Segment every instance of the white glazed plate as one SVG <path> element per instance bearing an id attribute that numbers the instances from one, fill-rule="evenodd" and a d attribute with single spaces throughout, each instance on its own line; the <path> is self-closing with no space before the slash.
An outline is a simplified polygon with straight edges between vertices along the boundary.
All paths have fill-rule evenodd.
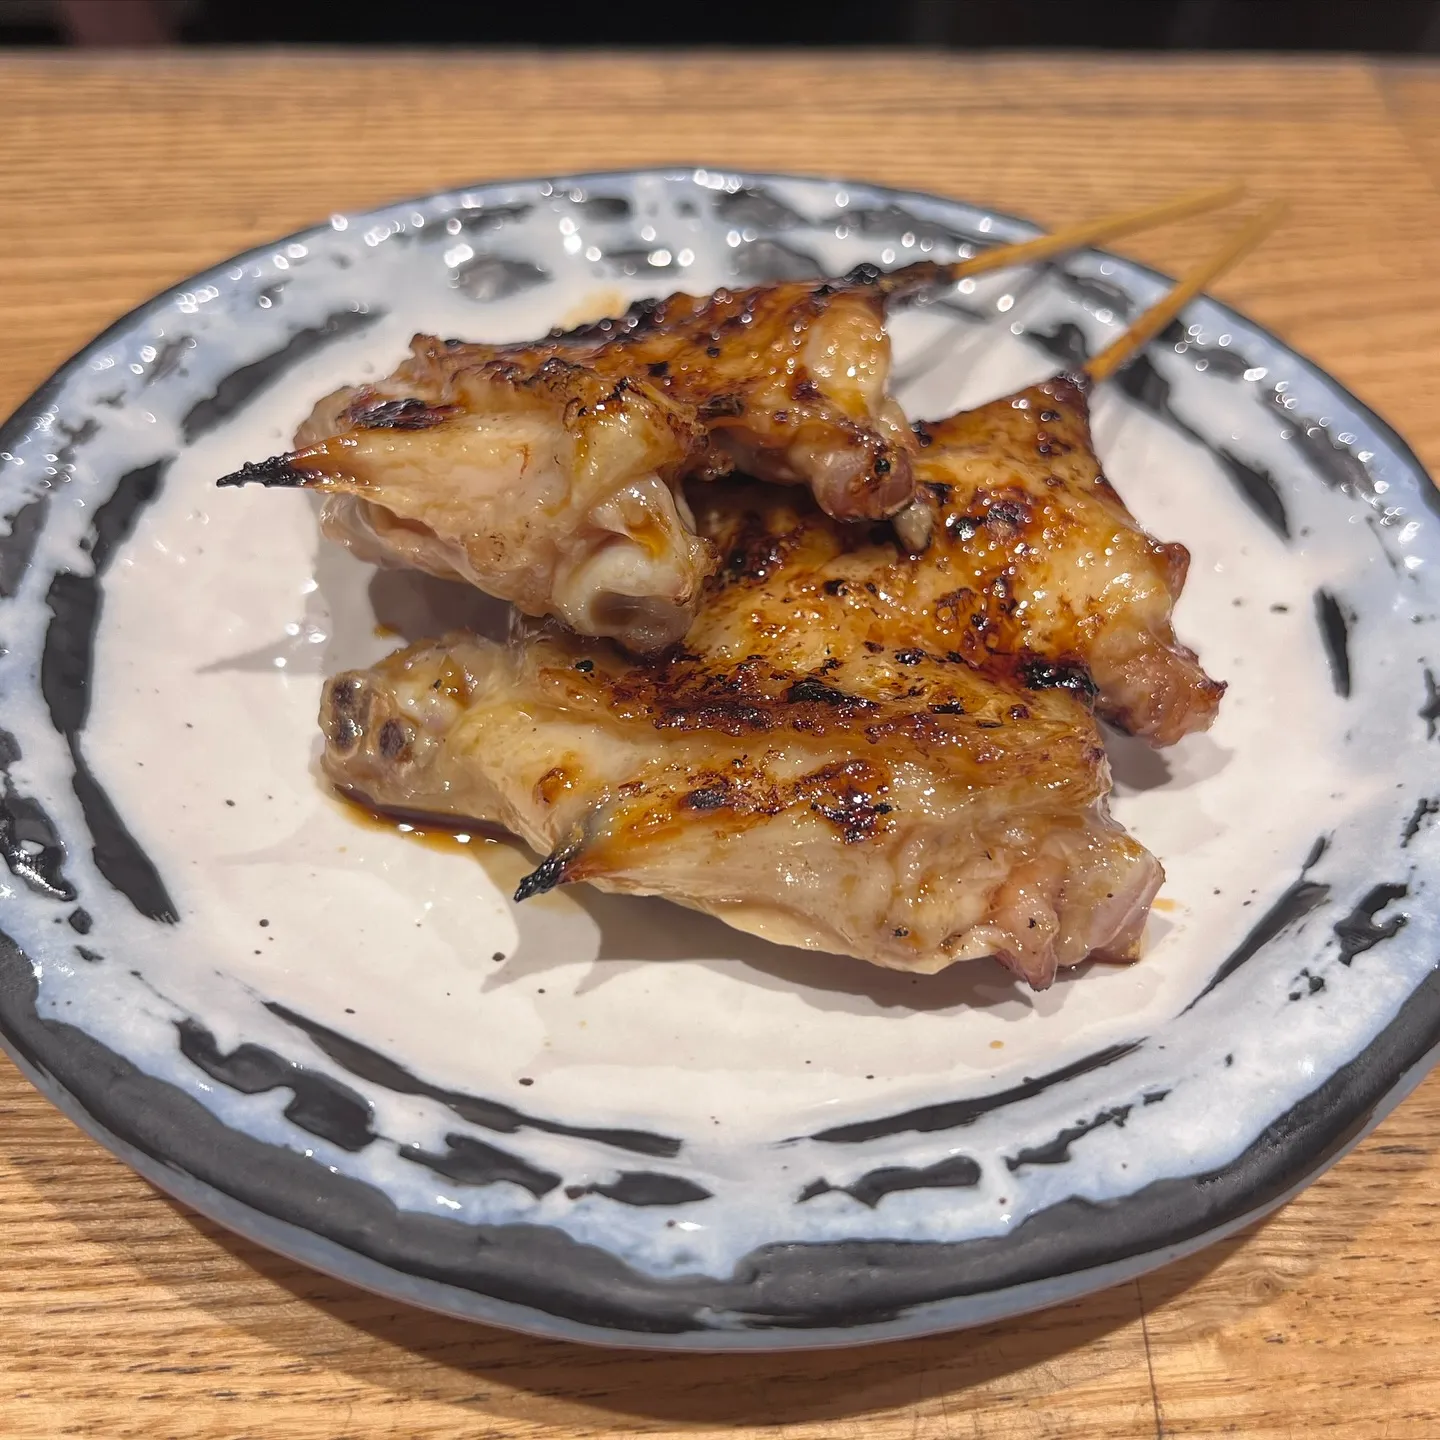
<path id="1" fill-rule="evenodd" d="M 1116 813 L 1168 871 L 1138 965 L 1084 967 L 1034 995 L 988 960 L 919 978 L 765 944 L 672 905 L 572 888 L 516 906 L 507 898 L 534 858 L 481 835 L 435 844 L 359 819 L 318 781 L 316 707 L 323 676 L 373 659 L 472 604 L 464 591 L 366 567 L 319 538 L 309 497 L 212 486 L 242 462 L 280 451 L 320 393 L 391 369 L 415 330 L 501 341 L 612 312 L 641 295 L 954 256 L 1033 232 L 1024 223 L 952 201 L 855 184 L 676 170 L 487 185 L 345 217 L 233 260 L 148 303 L 95 341 L 22 407 L 0 436 L 1 844 L 0 1040 L 45 1094 L 157 1185 L 261 1242 L 357 1283 L 454 1314 L 578 1340 L 711 1349 L 849 1344 L 973 1324 L 1070 1298 L 1163 1263 L 1236 1229 L 1315 1176 L 1417 1082 L 1440 1039 L 1437 957 L 1437 503 L 1428 478 L 1398 436 L 1315 367 L 1233 311 L 1204 300 L 1093 400 L 1096 443 L 1107 472 L 1144 525 L 1194 554 L 1177 627 L 1229 689 L 1214 729 L 1163 753 L 1115 739 Z M 1079 363 L 1165 286 L 1136 263 L 1090 252 L 966 284 L 894 316 L 898 392 L 913 418 L 942 416 Z"/>

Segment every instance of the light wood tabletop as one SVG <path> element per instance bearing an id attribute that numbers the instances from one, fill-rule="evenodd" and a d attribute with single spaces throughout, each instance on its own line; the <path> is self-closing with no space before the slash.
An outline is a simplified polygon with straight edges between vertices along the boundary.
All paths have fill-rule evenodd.
<path id="1" fill-rule="evenodd" d="M 978 58 L 809 52 L 802 54 L 631 55 L 238 53 L 0 56 L 0 410 L 7 411 L 104 324 L 174 279 L 328 214 L 465 181 L 677 161 L 866 178 L 966 197 L 1053 224 L 1237 177 L 1292 204 L 1284 229 L 1216 288 L 1321 364 L 1398 426 L 1434 474 L 1440 462 L 1440 70 L 1358 62 Z M 518 1337 L 413 1311 L 272 1257 L 160 1196 L 63 1119 L 0 1059 L 0 1435 L 8 1436 L 611 1437 L 632 1435 L 886 1437 L 1440 1436 L 1440 1250 L 1440 1076 L 1426 1083 L 1355 1152 L 1272 1219 L 1195 1258 L 1072 1305 L 984 1330 L 842 1353 L 711 1358 L 608 1352 Z M 1207 220 L 1145 236 L 1122 248 L 1172 272 L 1199 256 L 1217 233 Z"/>

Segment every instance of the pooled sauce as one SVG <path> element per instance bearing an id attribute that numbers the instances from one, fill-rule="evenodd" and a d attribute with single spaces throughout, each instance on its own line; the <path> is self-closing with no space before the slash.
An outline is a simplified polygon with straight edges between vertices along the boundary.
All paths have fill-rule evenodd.
<path id="1" fill-rule="evenodd" d="M 452 825 L 435 817 L 406 816 L 376 809 L 341 792 L 332 792 L 332 797 L 351 821 L 371 830 L 401 834 L 430 848 L 448 853 L 474 845 L 479 848 L 465 853 L 481 853 L 484 847 L 501 843 L 499 837 L 484 832 L 481 827 L 457 822 Z"/>
<path id="2" fill-rule="evenodd" d="M 462 854 L 479 863 L 496 886 L 507 895 L 512 895 L 522 879 L 535 868 L 535 858 L 523 844 L 504 832 L 477 822 L 447 821 L 440 817 L 403 814 L 379 810 L 341 792 L 331 790 L 330 797 L 351 822 L 369 830 L 400 835 L 431 850 L 449 855 Z"/>

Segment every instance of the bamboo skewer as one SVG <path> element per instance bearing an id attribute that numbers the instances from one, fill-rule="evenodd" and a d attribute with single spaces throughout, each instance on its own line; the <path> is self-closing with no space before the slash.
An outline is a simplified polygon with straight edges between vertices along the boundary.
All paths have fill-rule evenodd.
<path id="1" fill-rule="evenodd" d="M 1140 232 L 1232 204 L 1246 193 L 1243 183 L 1194 192 L 1132 211 L 1114 212 L 1023 241 L 996 246 L 964 260 L 946 264 L 925 260 L 880 275 L 875 283 L 886 295 L 898 295 L 939 284 L 951 283 L 978 274 L 1044 260 L 1060 254 Z"/>
<path id="2" fill-rule="evenodd" d="M 998 269 L 1043 260 L 1064 252 L 1119 238 L 1233 204 L 1245 194 L 1245 186 L 1238 182 L 1222 187 L 1189 193 L 1171 200 L 1137 210 L 1116 213 L 1075 224 L 1029 240 L 993 248 L 948 267 L 954 280 Z"/>
<path id="3" fill-rule="evenodd" d="M 1119 336 L 1088 362 L 1084 369 L 1092 381 L 1097 383 L 1109 378 L 1157 335 L 1195 298 L 1215 279 L 1261 242 L 1276 226 L 1285 213 L 1285 203 L 1277 201 L 1265 207 L 1209 257 L 1191 270 L 1163 297 L 1142 314 Z"/>

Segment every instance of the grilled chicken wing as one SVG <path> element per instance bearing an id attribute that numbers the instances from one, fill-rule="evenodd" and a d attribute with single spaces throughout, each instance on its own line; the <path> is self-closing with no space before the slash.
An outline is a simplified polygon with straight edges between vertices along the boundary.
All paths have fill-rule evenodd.
<path id="1" fill-rule="evenodd" d="M 294 453 L 244 467 L 220 484 L 300 485 L 323 493 L 322 529 L 368 561 L 411 566 L 445 578 L 465 580 L 533 615 L 551 614 L 581 634 L 611 636 L 634 651 L 656 650 L 681 638 L 688 628 L 711 560 L 710 548 L 696 536 L 674 479 L 705 439 L 691 409 L 677 405 L 648 385 L 551 358 L 528 364 L 504 360 L 431 366 L 421 353 L 383 382 L 326 397 L 300 431 Z"/>
<path id="2" fill-rule="evenodd" d="M 1091 953 L 1129 958 L 1162 873 L 1152 856 L 1105 817 L 1101 798 L 1109 786 L 1103 751 L 1077 700 L 1060 690 L 1032 699 L 945 661 L 846 667 L 818 676 L 778 671 L 766 660 L 728 668 L 685 659 L 654 668 L 635 666 L 601 644 L 553 634 L 511 648 L 465 636 L 413 646 L 368 671 L 343 673 L 328 684 L 322 707 L 326 772 L 337 785 L 381 809 L 499 824 L 548 856 L 516 898 L 568 881 L 678 900 L 771 940 L 843 953 L 892 967 L 932 973 L 958 960 L 994 954 L 1037 989 Z"/>
<path id="3" fill-rule="evenodd" d="M 378 384 L 344 388 L 322 400 L 297 435 L 295 452 L 242 467 L 219 484 L 303 485 L 327 493 L 322 528 L 364 558 L 464 579 L 532 614 L 553 614 L 583 634 L 609 636 L 638 652 L 659 648 L 683 636 L 705 568 L 705 550 L 686 529 L 673 484 L 683 474 L 712 477 L 739 465 L 763 479 L 809 485 L 825 511 L 844 518 L 886 517 L 911 502 L 913 436 L 897 403 L 884 392 L 891 352 L 883 321 L 888 296 L 945 278 L 945 268 L 927 262 L 888 274 L 864 265 L 843 282 L 782 284 L 637 303 L 622 317 L 532 343 L 494 345 L 414 337 L 409 358 Z"/>
<path id="4" fill-rule="evenodd" d="M 1183 545 L 1159 542 L 1142 530 L 1105 477 L 1092 448 L 1084 379 L 1063 376 L 945 420 L 917 425 L 919 490 L 915 510 L 897 521 L 903 535 L 916 521 L 929 543 L 923 558 L 892 573 L 884 588 L 887 628 L 921 614 L 934 642 L 985 667 L 998 655 L 1026 659 L 1030 675 L 1080 685 L 1093 681 L 1099 712 L 1118 727 L 1163 746 L 1210 725 L 1226 686 L 1207 677 L 1194 652 L 1177 641 L 1170 618 L 1186 577 L 1190 557 Z"/>
<path id="5" fill-rule="evenodd" d="M 829 520 L 800 492 L 723 484 L 694 487 L 697 524 L 724 556 L 684 649 L 638 664 L 604 644 L 531 629 L 511 648 L 467 637 L 417 645 L 372 668 L 332 679 L 322 704 L 326 772 L 335 783 L 382 808 L 496 822 L 549 856 L 521 890 L 522 897 L 566 880 L 679 900 L 774 940 L 841 952 L 892 967 L 932 972 L 961 959 L 992 953 L 1038 989 L 1088 955 L 1129 956 L 1162 876 L 1158 862 L 1107 817 L 1108 767 L 1084 691 L 995 656 L 983 671 L 948 646 L 933 606 L 906 610 L 897 593 L 926 562 L 900 553 L 891 537 Z"/>

